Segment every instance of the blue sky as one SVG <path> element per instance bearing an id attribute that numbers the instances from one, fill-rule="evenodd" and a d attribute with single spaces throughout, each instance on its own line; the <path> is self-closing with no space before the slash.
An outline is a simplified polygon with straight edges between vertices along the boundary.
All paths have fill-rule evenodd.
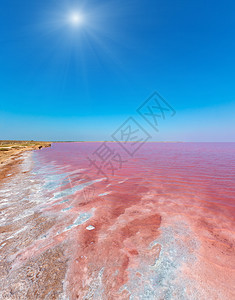
<path id="1" fill-rule="evenodd" d="M 133 117 L 153 136 L 153 140 L 208 141 L 235 141 L 235 55 L 235 32 L 235 1 L 213 1 L 125 0 L 113 1 L 107 0 L 71 1 L 62 1 L 2 0 L 0 12 L 0 139 L 77 140 L 109 140 L 111 135 L 129 116 Z M 176 115 L 159 123 L 159 132 L 155 133 L 135 111 L 154 91 L 158 91 L 175 110 Z M 69 16 L 78 11 L 83 17 L 83 22 L 76 26 L 70 22 Z"/>

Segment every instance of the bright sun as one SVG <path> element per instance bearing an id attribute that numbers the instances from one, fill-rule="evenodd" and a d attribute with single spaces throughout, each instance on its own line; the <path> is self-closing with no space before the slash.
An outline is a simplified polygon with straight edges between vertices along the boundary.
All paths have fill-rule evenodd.
<path id="1" fill-rule="evenodd" d="M 77 13 L 72 13 L 69 17 L 69 19 L 70 23 L 74 25 L 78 25 L 82 23 L 83 21 L 83 16 L 79 13 L 75 12 Z"/>

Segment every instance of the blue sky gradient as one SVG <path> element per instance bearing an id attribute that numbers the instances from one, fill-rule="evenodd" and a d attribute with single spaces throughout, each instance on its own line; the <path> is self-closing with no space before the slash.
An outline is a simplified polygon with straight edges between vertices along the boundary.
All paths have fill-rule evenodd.
<path id="1" fill-rule="evenodd" d="M 60 1 L 2 0 L 0 14 L 0 139 L 77 140 L 109 140 L 113 132 L 131 115 L 153 136 L 153 140 L 202 141 L 235 141 L 235 38 L 235 1 L 212 1 L 128 0 L 110 1 L 106 0 L 72 1 Z M 176 111 L 176 115 L 159 124 L 159 133 L 154 133 L 147 123 L 138 116 L 136 110 L 156 89 Z M 84 22 L 76 27 L 68 22 L 68 17 L 72 11 L 81 11 L 84 17 Z"/>

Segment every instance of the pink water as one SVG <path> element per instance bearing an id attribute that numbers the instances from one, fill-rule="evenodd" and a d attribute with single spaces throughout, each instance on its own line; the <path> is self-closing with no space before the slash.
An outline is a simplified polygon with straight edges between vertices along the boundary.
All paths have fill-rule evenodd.
<path id="1" fill-rule="evenodd" d="M 233 289 L 234 282 L 235 258 L 234 251 L 235 143 L 145 143 L 133 157 L 128 156 L 118 144 L 112 142 L 110 147 L 122 156 L 125 161 L 112 175 L 110 169 L 108 179 L 96 170 L 94 166 L 90 166 L 87 157 L 92 157 L 100 143 L 59 143 L 25 158 L 30 177 L 37 185 L 37 197 L 32 196 L 33 210 L 42 213 L 45 218 L 52 218 L 56 220 L 43 239 L 38 237 L 28 245 L 19 249 L 12 262 L 15 269 L 20 268 L 30 260 L 41 255 L 45 251 L 63 245 L 64 254 L 67 258 L 66 273 L 64 277 L 63 290 L 60 294 L 69 299 L 231 299 L 235 297 Z"/>

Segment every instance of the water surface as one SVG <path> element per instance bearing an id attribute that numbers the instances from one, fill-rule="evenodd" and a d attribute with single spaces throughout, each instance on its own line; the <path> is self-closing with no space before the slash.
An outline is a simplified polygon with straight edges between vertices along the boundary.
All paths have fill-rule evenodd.
<path id="1" fill-rule="evenodd" d="M 1 232 L 0 248 L 1 254 L 1 297 L 14 299 L 18 297 L 48 299 L 218 299 L 234 299 L 233 286 L 235 261 L 234 250 L 234 224 L 235 166 L 235 143 L 145 143 L 133 157 L 128 156 L 118 143 L 111 143 L 112 150 L 122 158 L 122 164 L 117 158 L 108 163 L 108 159 L 103 160 L 103 173 L 90 164 L 88 158 L 96 159 L 96 163 L 102 162 L 95 153 L 102 143 L 58 143 L 49 148 L 24 154 L 24 161 L 21 166 L 21 172 L 2 184 L 0 192 Z"/>

